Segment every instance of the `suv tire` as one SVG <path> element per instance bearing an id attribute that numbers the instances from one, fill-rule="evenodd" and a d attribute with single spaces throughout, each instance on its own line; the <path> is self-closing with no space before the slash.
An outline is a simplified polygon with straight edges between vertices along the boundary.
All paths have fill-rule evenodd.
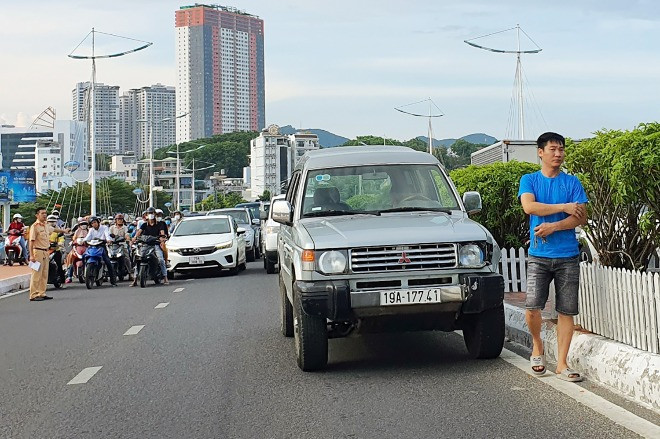
<path id="1" fill-rule="evenodd" d="M 249 253 L 246 249 L 246 260 L 247 262 L 251 262 L 255 261 L 255 253 L 254 247 Z"/>
<path id="2" fill-rule="evenodd" d="M 498 357 L 503 349 L 505 333 L 505 326 L 504 307 L 501 305 L 497 307 L 477 314 L 465 316 L 465 324 L 463 330 L 464 340 L 468 351 L 473 358 L 478 359 L 489 359 Z"/>
<path id="3" fill-rule="evenodd" d="M 300 369 L 304 371 L 313 371 L 323 369 L 327 365 L 328 359 L 328 338 L 326 317 L 308 315 L 303 312 L 300 296 L 294 293 L 294 304 L 293 308 L 294 326 L 294 341 L 296 352 L 297 363 Z"/>
<path id="4" fill-rule="evenodd" d="M 264 266 L 266 270 L 267 274 L 272 274 L 276 272 L 275 263 L 268 257 L 266 253 L 265 252 L 262 256 L 264 260 Z"/>
<path id="5" fill-rule="evenodd" d="M 281 276 L 278 276 L 279 280 L 280 299 L 280 327 L 282 335 L 286 337 L 294 337 L 293 308 L 286 294 L 285 286 Z"/>

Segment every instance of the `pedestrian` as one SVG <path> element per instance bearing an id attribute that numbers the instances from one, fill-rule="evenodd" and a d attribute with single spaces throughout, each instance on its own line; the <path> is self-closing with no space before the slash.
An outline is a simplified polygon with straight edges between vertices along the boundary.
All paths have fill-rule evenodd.
<path id="1" fill-rule="evenodd" d="M 46 295 L 49 264 L 49 254 L 48 252 L 50 243 L 49 238 L 51 233 L 55 232 L 62 233 L 68 233 L 68 230 L 56 228 L 47 224 L 47 210 L 43 207 L 39 207 L 35 210 L 36 222 L 30 227 L 29 234 L 29 248 L 30 262 L 35 263 L 40 263 L 38 269 L 33 271 L 31 275 L 29 301 L 40 301 L 52 299 L 52 297 Z"/>
<path id="2" fill-rule="evenodd" d="M 544 349 L 541 333 L 542 320 L 541 311 L 545 307 L 549 294 L 549 284 L 554 280 L 556 295 L 556 310 L 558 314 L 557 335 L 558 352 L 556 373 L 558 378 L 573 382 L 582 381 L 581 374 L 569 368 L 567 359 L 574 328 L 573 316 L 578 315 L 579 261 L 578 242 L 576 238 L 575 227 L 586 224 L 587 218 L 586 205 L 588 198 L 578 178 L 563 172 L 561 168 L 565 158 L 565 138 L 557 133 L 547 132 L 537 138 L 537 149 L 541 164 L 541 170 L 521 177 L 518 195 L 525 213 L 530 216 L 530 242 L 527 277 L 526 321 L 533 339 L 533 346 L 530 362 L 534 374 L 541 375 L 546 372 Z"/>

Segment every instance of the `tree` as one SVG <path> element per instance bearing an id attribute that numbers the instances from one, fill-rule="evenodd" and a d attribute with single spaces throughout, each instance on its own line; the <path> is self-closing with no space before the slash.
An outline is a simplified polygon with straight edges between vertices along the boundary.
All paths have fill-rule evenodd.
<path id="1" fill-rule="evenodd" d="M 261 201 L 270 201 L 272 198 L 271 192 L 268 190 L 264 190 L 264 192 L 260 195 L 258 199 Z"/>
<path id="2" fill-rule="evenodd" d="M 472 165 L 465 168 L 453 170 L 450 174 L 461 196 L 465 191 L 477 191 L 481 194 L 483 207 L 479 214 L 474 215 L 473 219 L 485 226 L 491 233 L 501 247 L 522 247 L 529 239 L 529 223 L 517 196 L 520 180 L 523 175 L 534 172 L 540 169 L 539 165 L 523 162 L 512 161 L 507 163 L 495 163 L 487 165 L 477 166 Z"/>
<path id="3" fill-rule="evenodd" d="M 205 199 L 200 203 L 198 205 L 202 211 L 207 211 L 215 209 L 234 207 L 236 205 L 247 201 L 242 198 L 241 193 L 233 192 L 227 193 L 216 193 L 210 196 Z"/>
<path id="4" fill-rule="evenodd" d="M 566 141 L 566 169 L 580 178 L 590 201 L 588 205 L 589 217 L 588 225 L 584 227 L 587 237 L 596 250 L 601 264 L 622 268 L 640 270 L 646 269 L 651 256 L 660 245 L 660 123 L 639 124 L 633 131 L 605 130 L 596 133 L 595 137 L 580 142 Z"/>

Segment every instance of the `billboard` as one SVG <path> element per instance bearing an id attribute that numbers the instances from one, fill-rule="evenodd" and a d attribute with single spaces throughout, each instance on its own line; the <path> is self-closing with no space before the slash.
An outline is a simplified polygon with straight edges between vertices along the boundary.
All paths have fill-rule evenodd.
<path id="1" fill-rule="evenodd" d="M 0 202 L 9 202 L 13 203 L 28 202 L 32 202 L 36 201 L 36 174 L 34 169 L 27 169 L 23 170 L 0 170 Z"/>

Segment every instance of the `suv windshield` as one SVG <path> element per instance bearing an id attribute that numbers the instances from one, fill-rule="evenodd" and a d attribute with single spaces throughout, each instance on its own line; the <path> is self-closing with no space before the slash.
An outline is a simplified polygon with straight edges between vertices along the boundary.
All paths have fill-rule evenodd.
<path id="1" fill-rule="evenodd" d="M 231 233 L 231 228 L 227 218 L 209 218 L 207 219 L 202 219 L 190 221 L 182 221 L 174 231 L 173 236 L 188 236 L 195 235 L 214 234 Z"/>
<path id="2" fill-rule="evenodd" d="M 229 215 L 234 218 L 237 223 L 244 224 L 251 224 L 251 222 L 247 211 L 243 209 L 239 209 L 235 210 L 224 210 L 211 212 L 218 214 Z"/>
<path id="3" fill-rule="evenodd" d="M 446 211 L 459 209 L 459 205 L 447 179 L 438 166 L 422 164 L 416 165 L 400 165 L 362 166 L 311 170 L 307 173 L 305 185 L 305 195 L 302 205 L 303 216 L 324 216 L 324 211 L 330 215 L 340 213 L 352 214 L 367 213 L 378 213 L 387 211 L 430 210 Z"/>

